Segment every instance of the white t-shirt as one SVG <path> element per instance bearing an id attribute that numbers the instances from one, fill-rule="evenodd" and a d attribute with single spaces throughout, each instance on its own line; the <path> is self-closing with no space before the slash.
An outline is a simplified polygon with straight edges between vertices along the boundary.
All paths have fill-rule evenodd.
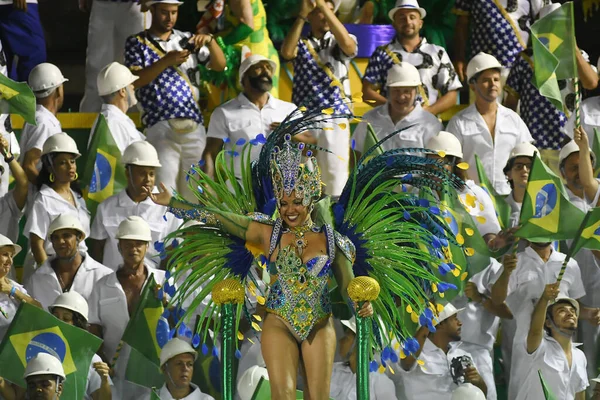
<path id="1" fill-rule="evenodd" d="M 60 122 L 55 115 L 43 106 L 38 104 L 36 107 L 35 117 L 37 125 L 32 125 L 26 122 L 22 130 L 20 143 L 21 151 L 21 162 L 23 162 L 24 156 L 28 151 L 35 148 L 42 151 L 44 142 L 51 136 L 62 131 L 62 127 Z M 41 163 L 38 169 L 40 169 Z"/>
<path id="2" fill-rule="evenodd" d="M 592 97 L 585 100 L 581 103 L 580 110 L 581 125 L 588 136 L 590 148 L 592 147 L 594 138 L 594 129 L 598 129 L 600 132 L 600 96 Z M 565 133 L 568 137 L 573 138 L 573 134 L 575 123 L 575 113 L 572 113 L 565 126 Z M 595 155 L 599 157 L 600 155 Z"/>
<path id="3" fill-rule="evenodd" d="M 19 222 L 22 216 L 25 207 L 21 210 L 19 210 L 12 191 L 3 195 L 0 199 L 0 233 L 10 239 L 15 243 L 17 242 L 19 234 Z"/>
<path id="4" fill-rule="evenodd" d="M 0 314 L 0 341 L 4 338 L 9 326 L 17 311 L 20 305 L 20 302 L 14 299 L 11 299 L 8 295 L 4 293 L 0 293 L 0 308 L 7 314 L 7 318 Z M 23 286 L 18 283 L 14 281 L 9 279 L 10 283 L 18 290 L 27 295 L 27 292 Z"/>
<path id="5" fill-rule="evenodd" d="M 117 146 L 122 154 L 131 143 L 145 140 L 145 136 L 140 132 L 137 129 L 134 122 L 116 106 L 111 104 L 102 104 L 101 113 L 105 118 L 111 134 Z M 95 131 L 98 121 L 98 117 L 92 126 L 91 133 L 96 132 Z M 93 138 L 92 133 L 90 136 L 88 142 L 88 149 Z"/>

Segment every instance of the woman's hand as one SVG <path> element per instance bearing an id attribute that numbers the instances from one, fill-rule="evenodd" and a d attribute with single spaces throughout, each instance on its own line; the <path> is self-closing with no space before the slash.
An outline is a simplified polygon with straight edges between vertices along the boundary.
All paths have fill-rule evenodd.
<path id="1" fill-rule="evenodd" d="M 1 278 L 0 279 L 0 293 L 9 294 L 13 287 L 13 284 L 5 277 Z"/>
<path id="2" fill-rule="evenodd" d="M 362 306 L 358 311 L 358 316 L 365 318 L 367 317 L 371 317 L 373 314 L 373 310 L 372 306 L 370 302 L 365 302 Z"/>
<path id="3" fill-rule="evenodd" d="M 161 181 L 159 188 L 159 193 L 152 193 L 151 189 L 144 187 L 142 189 L 145 194 L 155 203 L 159 205 L 165 206 L 169 206 L 169 204 L 172 198 L 172 194 Z"/>

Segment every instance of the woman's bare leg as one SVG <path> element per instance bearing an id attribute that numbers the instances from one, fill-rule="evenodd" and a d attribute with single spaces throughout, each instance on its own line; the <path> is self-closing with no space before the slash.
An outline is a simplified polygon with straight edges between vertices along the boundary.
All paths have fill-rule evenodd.
<path id="1" fill-rule="evenodd" d="M 306 378 L 305 387 L 305 399 L 316 400 L 328 400 L 330 392 L 330 384 L 336 347 L 336 335 L 332 320 L 330 317 L 328 320 L 314 327 L 309 337 L 301 343 L 302 361 L 304 372 Z"/>
<path id="2" fill-rule="evenodd" d="M 297 341 L 283 321 L 273 314 L 268 314 L 263 325 L 263 329 L 261 339 L 262 354 L 265 361 L 269 377 L 272 398 L 284 400 L 296 400 L 296 387 L 299 357 L 299 345 Z"/>

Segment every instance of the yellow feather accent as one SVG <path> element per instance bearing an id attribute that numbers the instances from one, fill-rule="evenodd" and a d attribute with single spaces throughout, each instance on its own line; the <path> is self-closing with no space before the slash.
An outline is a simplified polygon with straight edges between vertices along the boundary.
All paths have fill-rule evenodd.
<path id="1" fill-rule="evenodd" d="M 459 169 L 465 170 L 468 170 L 469 168 L 469 164 L 466 162 L 462 162 L 456 165 Z"/>
<path id="2" fill-rule="evenodd" d="M 466 279 L 468 276 L 468 274 L 469 273 L 465 272 L 461 275 L 461 281 L 467 280 Z"/>
<path id="3" fill-rule="evenodd" d="M 240 341 L 244 339 L 244 335 L 240 332 L 238 330 L 237 337 L 239 341 L 240 339 Z"/>
<path id="4" fill-rule="evenodd" d="M 465 250 L 465 254 L 468 256 L 472 256 L 476 253 L 475 252 L 473 248 L 466 248 Z"/>
<path id="5" fill-rule="evenodd" d="M 332 115 L 334 113 L 334 109 L 332 108 L 326 108 L 328 109 L 324 109 L 323 108 L 322 113 L 328 115 Z"/>
<path id="6" fill-rule="evenodd" d="M 406 306 L 406 312 L 410 314 L 413 313 L 413 310 L 410 304 Z"/>
<path id="7" fill-rule="evenodd" d="M 265 298 L 262 296 L 256 296 L 257 300 L 257 301 L 260 305 L 264 305 L 266 302 Z"/>
<path id="8" fill-rule="evenodd" d="M 484 224 L 486 223 L 486 218 L 482 216 L 478 216 L 477 218 L 476 216 L 476 219 L 479 223 Z"/>
<path id="9" fill-rule="evenodd" d="M 437 293 L 438 289 L 436 284 L 434 283 L 431 284 L 431 288 L 433 292 L 433 293 Z"/>
<path id="10" fill-rule="evenodd" d="M 470 228 L 466 228 L 465 231 L 465 233 L 469 236 L 473 236 L 474 234 L 474 230 Z"/>
<path id="11" fill-rule="evenodd" d="M 252 322 L 252 326 L 254 330 L 259 331 L 259 332 L 263 330 L 261 328 L 256 322 Z"/>
<path id="12" fill-rule="evenodd" d="M 253 315 L 253 316 L 257 321 L 262 322 L 262 318 L 257 314 Z"/>
<path id="13" fill-rule="evenodd" d="M 463 235 L 459 233 L 456 235 L 456 239 L 459 245 L 463 245 L 465 241 Z"/>

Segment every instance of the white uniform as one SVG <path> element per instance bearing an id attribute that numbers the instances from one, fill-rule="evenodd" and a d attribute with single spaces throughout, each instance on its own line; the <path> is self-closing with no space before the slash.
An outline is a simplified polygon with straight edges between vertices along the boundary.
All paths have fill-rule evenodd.
<path id="1" fill-rule="evenodd" d="M 14 198 L 13 192 L 9 192 L 0 197 L 0 233 L 10 239 L 15 243 L 17 242 L 19 234 L 19 222 L 23 214 L 24 208 L 20 210 L 19 209 Z"/>
<path id="2" fill-rule="evenodd" d="M 496 190 L 500 194 L 507 194 L 511 191 L 503 170 L 506 165 L 511 151 L 517 144 L 525 142 L 532 142 L 533 140 L 527 127 L 520 117 L 513 111 L 501 105 L 498 105 L 494 137 L 490 133 L 486 124 L 474 103 L 454 116 L 448 124 L 447 130 L 455 135 L 461 142 L 463 153 L 463 159 L 470 165 L 469 172 L 470 177 L 477 177 L 475 155 L 479 156 L 488 177 Z"/>
<path id="3" fill-rule="evenodd" d="M 580 110 L 581 125 L 588 136 L 590 148 L 592 147 L 594 138 L 594 129 L 598 129 L 600 132 L 600 96 L 592 97 L 585 100 L 581 103 Z M 573 138 L 573 134 L 575 122 L 575 113 L 572 113 L 565 126 L 565 132 L 568 137 Z M 600 155 L 595 155 L 599 157 Z"/>
<path id="4" fill-rule="evenodd" d="M 245 144 L 256 138 L 257 134 L 263 134 L 266 138 L 272 130 L 271 124 L 275 122 L 280 123 L 298 107 L 292 103 L 280 100 L 270 95 L 265 105 L 260 109 L 248 100 L 244 93 L 240 93 L 237 97 L 216 108 L 213 112 L 208 126 L 207 137 L 227 140 L 224 146 L 228 161 L 231 157 L 231 152 L 236 151 L 239 155 L 234 157 L 236 177 L 241 178 L 241 157 L 243 145 L 235 145 L 239 140 L 243 140 Z M 252 145 L 251 160 L 257 160 L 263 144 Z"/>
<path id="5" fill-rule="evenodd" d="M 38 104 L 36 107 L 35 117 L 37 125 L 35 126 L 28 123 L 25 123 L 22 130 L 20 143 L 21 151 L 21 157 L 20 162 L 23 162 L 25 153 L 33 149 L 37 149 L 42 150 L 44 142 L 51 136 L 62 131 L 61 124 L 55 115 L 43 106 Z M 41 162 L 38 166 L 38 171 L 41 167 Z"/>
<path id="6" fill-rule="evenodd" d="M 562 346 L 555 339 L 544 334 L 541 344 L 532 354 L 527 354 L 525 343 L 521 343 L 519 363 L 513 367 L 523 380 L 523 384 L 515 397 L 508 397 L 517 400 L 546 400 L 538 373 L 539 369 L 546 383 L 556 399 L 565 400 L 575 400 L 575 394 L 584 391 L 589 385 L 586 370 L 586 360 L 583 352 L 576 347 L 577 345 L 572 343 L 572 362 L 570 368 Z"/>
<path id="7" fill-rule="evenodd" d="M 56 273 L 51 264 L 55 257 L 47 259 L 35 272 L 26 283 L 26 287 L 31 296 L 40 302 L 45 310 L 52 305 L 58 296 L 63 292 Z M 68 289 L 78 293 L 88 300 L 95 285 L 101 278 L 113 272 L 112 270 L 97 262 L 86 253 L 82 252 L 82 263 L 78 269 L 73 279 L 72 286 Z"/>
<path id="8" fill-rule="evenodd" d="M 154 246 L 154 242 L 164 240 L 165 236 L 177 229 L 181 222 L 173 214 L 167 214 L 167 208 L 156 204 L 149 198 L 139 203 L 134 202 L 127 193 L 126 189 L 108 198 L 99 205 L 92 226 L 90 238 L 97 240 L 106 240 L 103 255 L 103 264 L 115 271 L 123 260 L 118 248 L 118 242 L 116 235 L 119 224 L 128 217 L 133 215 L 141 217 L 149 224 L 152 235 L 152 241 L 148 247 L 146 255 L 146 259 L 150 266 L 158 268 L 160 261 L 159 255 Z"/>
<path id="9" fill-rule="evenodd" d="M 178 399 L 185 400 L 215 400 L 212 396 L 202 393 L 199 387 L 191 382 L 190 386 L 194 389 L 191 393 L 185 397 Z M 161 389 L 160 388 L 159 396 L 161 400 L 176 400 L 171 394 L 168 389 L 165 383 Z"/>
<path id="10" fill-rule="evenodd" d="M 8 117 L 8 114 L 0 114 L 0 133 L 9 143 L 9 148 L 12 155 L 19 160 L 21 152 L 19 144 L 14 133 L 15 132 L 7 132 L 4 126 L 4 117 Z M 4 161 L 4 157 L 0 157 L 0 166 L 4 167 L 4 172 L 0 180 L 0 196 L 2 196 L 8 192 L 9 188 L 9 177 L 13 175 L 8 164 Z"/>
<path id="11" fill-rule="evenodd" d="M 408 128 L 398 133 L 384 142 L 381 147 L 384 151 L 401 148 L 423 148 L 429 140 L 442 130 L 443 126 L 439 120 L 432 114 L 422 108 L 418 103 L 413 110 L 401 120 L 394 124 L 389 113 L 389 105 L 386 103 L 371 110 L 364 114 L 362 121 L 356 128 L 352 137 L 355 142 L 354 146 L 355 150 L 364 154 L 368 149 L 364 149 L 367 132 L 367 123 L 371 124 L 378 141 L 381 140 L 394 132 L 404 128 Z"/>
<path id="12" fill-rule="evenodd" d="M 101 113 L 105 118 L 111 134 L 117 146 L 122 154 L 131 143 L 145 140 L 145 136 L 140 132 L 137 129 L 133 120 L 114 105 L 110 104 L 102 104 Z M 91 133 L 95 132 L 96 126 L 98 122 L 98 117 L 92 126 Z M 88 142 L 88 149 L 94 136 L 90 135 Z"/>
<path id="13" fill-rule="evenodd" d="M 352 372 L 348 364 L 341 362 L 336 362 L 333 366 L 330 389 L 330 398 L 335 399 L 354 400 L 357 398 L 356 391 L 356 374 Z M 384 374 L 377 372 L 372 372 L 369 374 L 370 400 L 397 400 L 394 383 Z"/>
<path id="14" fill-rule="evenodd" d="M 83 400 L 92 400 L 92 394 L 96 391 L 101 388 L 101 377 L 93 367 L 93 363 L 102 362 L 104 361 L 96 354 L 94 354 L 89 368 L 88 377 L 85 396 Z M 108 377 L 111 386 L 114 386 L 110 377 Z M 114 400 L 117 397 L 112 396 Z"/>
<path id="15" fill-rule="evenodd" d="M 9 297 L 8 294 L 0 293 L 0 307 L 6 314 L 6 318 L 4 315 L 0 315 L 0 341 L 3 339 L 20 305 L 20 302 Z M 22 285 L 14 281 L 9 279 L 9 282 L 17 288 L 17 289 L 27 295 L 27 292 Z"/>

